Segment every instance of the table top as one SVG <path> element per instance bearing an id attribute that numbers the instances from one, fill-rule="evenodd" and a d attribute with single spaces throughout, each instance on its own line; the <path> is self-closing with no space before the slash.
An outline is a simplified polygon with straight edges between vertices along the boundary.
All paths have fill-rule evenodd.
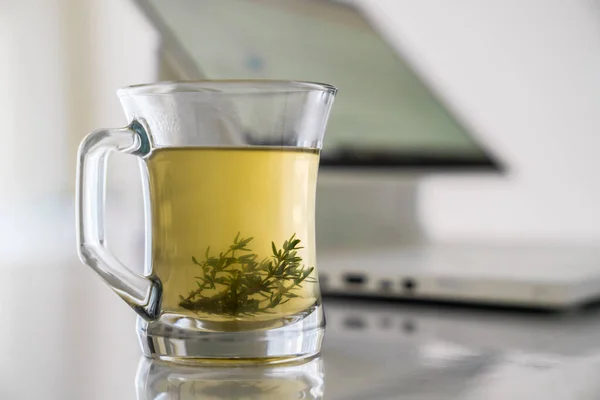
<path id="1" fill-rule="evenodd" d="M 218 400 L 272 399 L 439 400 L 517 400 L 524 399 L 597 400 L 600 396 L 600 381 L 596 378 L 600 365 L 600 306 L 556 314 L 375 301 L 325 298 L 324 303 L 328 326 L 322 356 L 307 363 L 257 368 L 184 368 L 150 362 L 141 355 L 135 331 L 135 314 L 89 268 L 82 265 L 75 254 L 72 205 L 66 204 L 49 210 L 28 206 L 20 217 L 12 210 L 0 225 L 0 347 L 0 399 L 18 400 L 41 399 L 112 399 L 189 399 Z M 109 245 L 126 264 L 134 266 L 144 252 L 141 248 L 142 233 L 126 234 L 120 214 L 117 224 L 109 224 Z M 117 233 L 111 237 L 111 226 Z"/>
<path id="2" fill-rule="evenodd" d="M 0 399 L 247 399 L 323 398 L 328 400 L 347 399 L 459 399 L 463 400 L 528 399 L 600 399 L 600 381 L 596 378 L 600 365 L 600 309 L 594 307 L 558 314 L 343 299 L 324 299 L 328 326 L 323 356 L 306 364 L 251 369 L 213 368 L 188 369 L 152 363 L 141 356 L 134 328 L 135 314 L 72 254 L 59 257 L 55 254 L 47 259 L 35 256 L 17 264 L 1 265 L 0 296 L 2 315 L 0 371 Z"/>

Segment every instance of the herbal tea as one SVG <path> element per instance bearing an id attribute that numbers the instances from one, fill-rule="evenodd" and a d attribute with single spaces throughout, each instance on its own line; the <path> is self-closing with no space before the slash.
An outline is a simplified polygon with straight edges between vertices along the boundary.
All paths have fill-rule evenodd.
<path id="1" fill-rule="evenodd" d="M 184 317 L 203 321 L 198 326 L 213 330 L 248 330 L 270 328 L 270 320 L 280 325 L 312 311 L 318 300 L 315 266 L 314 212 L 316 183 L 319 156 L 317 151 L 291 148 L 187 148 L 156 149 L 148 160 L 152 219 L 152 273 L 163 282 L 161 318 L 175 322 Z"/>

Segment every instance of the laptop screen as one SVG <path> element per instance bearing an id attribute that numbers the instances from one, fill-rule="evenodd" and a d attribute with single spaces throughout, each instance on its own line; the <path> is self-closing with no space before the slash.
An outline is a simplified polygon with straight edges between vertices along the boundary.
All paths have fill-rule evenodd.
<path id="1" fill-rule="evenodd" d="M 188 79 L 268 79 L 301 80 L 330 83 L 338 87 L 339 91 L 329 122 L 322 154 L 322 164 L 335 166 L 386 167 L 402 166 L 417 167 L 449 167 L 458 166 L 493 168 L 499 167 L 433 94 L 399 54 L 388 44 L 359 10 L 348 5 L 328 0 L 137 0 L 163 34 L 165 51 L 177 47 L 171 54 L 185 55 L 186 60 L 176 56 L 169 59 L 171 63 L 188 64 Z"/>

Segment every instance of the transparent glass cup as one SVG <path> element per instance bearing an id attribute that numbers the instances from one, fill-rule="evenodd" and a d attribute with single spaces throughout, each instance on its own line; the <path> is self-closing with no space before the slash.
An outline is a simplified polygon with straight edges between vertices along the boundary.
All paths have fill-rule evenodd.
<path id="1" fill-rule="evenodd" d="M 324 320 L 316 271 L 315 240 L 315 192 L 320 148 L 336 89 L 326 84 L 284 81 L 205 81 L 201 82 L 173 82 L 134 86 L 119 90 L 118 94 L 130 124 L 126 128 L 96 130 L 81 142 L 78 157 L 77 194 L 78 251 L 82 261 L 94 269 L 109 286 L 138 313 L 138 334 L 144 354 L 149 357 L 178 362 L 276 362 L 309 357 L 320 351 L 324 330 Z M 119 261 L 105 245 L 104 222 L 105 173 L 107 157 L 112 151 L 138 156 L 142 174 L 146 225 L 144 276 L 134 273 Z"/>

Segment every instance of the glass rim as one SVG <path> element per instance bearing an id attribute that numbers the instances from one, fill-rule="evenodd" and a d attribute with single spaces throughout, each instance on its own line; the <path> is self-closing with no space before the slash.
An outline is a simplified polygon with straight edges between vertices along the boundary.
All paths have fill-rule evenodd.
<path id="1" fill-rule="evenodd" d="M 127 97 L 137 95 L 163 95 L 179 93 L 244 93 L 249 94 L 299 92 L 322 91 L 334 95 L 338 92 L 335 86 L 323 83 L 304 81 L 282 80 L 204 80 L 182 81 L 167 81 L 134 85 L 123 87 L 117 90 L 118 97 Z"/>

